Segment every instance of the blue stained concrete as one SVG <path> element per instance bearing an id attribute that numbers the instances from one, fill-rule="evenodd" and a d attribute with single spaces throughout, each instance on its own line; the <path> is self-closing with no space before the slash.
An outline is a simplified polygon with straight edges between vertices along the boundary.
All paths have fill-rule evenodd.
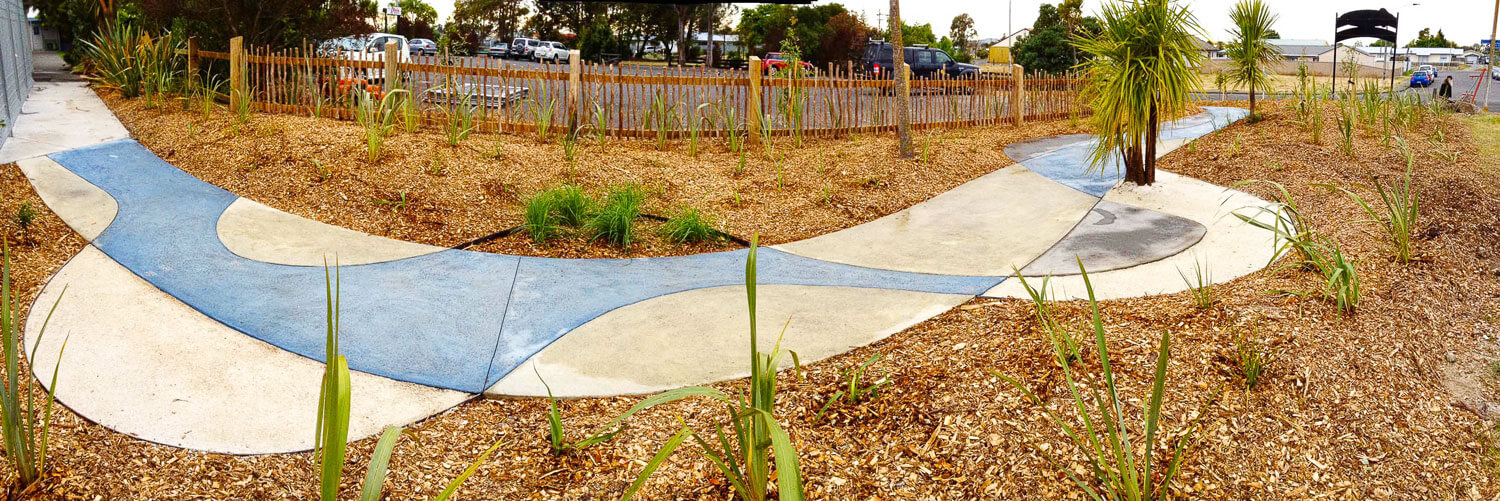
<path id="1" fill-rule="evenodd" d="M 1019 162 L 1029 169 L 1052 180 L 1093 196 L 1102 197 L 1123 179 L 1124 173 L 1117 154 L 1113 154 L 1101 165 L 1092 169 L 1084 167 L 1091 165 L 1091 153 L 1098 143 L 1094 139 L 1074 143 L 1043 154 L 1024 159 Z M 1248 115 L 1248 111 L 1241 108 L 1215 107 L 1203 107 L 1205 112 L 1169 123 L 1159 131 L 1159 140 L 1195 139 L 1234 122 Z"/>
<path id="2" fill-rule="evenodd" d="M 535 353 L 579 325 L 617 308 L 657 296 L 700 288 L 741 284 L 746 250 L 669 258 L 589 260 L 534 258 L 452 250 L 389 262 L 341 267 L 341 349 L 353 369 L 420 384 L 479 393 Z M 109 193 L 119 204 L 119 215 L 94 244 L 109 256 L 165 292 L 228 326 L 291 352 L 322 361 L 325 348 L 325 285 L 323 268 L 264 263 L 234 255 L 218 240 L 216 226 L 221 213 L 238 197 L 175 168 L 130 139 L 54 154 L 53 160 Z M 762 248 L 758 268 L 759 283 L 879 288 L 976 295 L 999 283 L 1002 278 L 947 276 L 887 271 L 830 263 Z"/>

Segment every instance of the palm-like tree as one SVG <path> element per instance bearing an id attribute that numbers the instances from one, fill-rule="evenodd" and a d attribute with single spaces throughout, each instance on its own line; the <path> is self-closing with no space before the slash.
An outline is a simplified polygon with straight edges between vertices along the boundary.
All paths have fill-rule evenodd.
<path id="1" fill-rule="evenodd" d="M 1189 10 L 1171 0 L 1117 0 L 1105 4 L 1100 10 L 1101 32 L 1093 36 L 1075 39 L 1074 45 L 1093 56 L 1083 67 L 1088 73 L 1094 113 L 1093 124 L 1099 139 L 1091 157 L 1091 170 L 1103 168 L 1118 152 L 1126 172 L 1125 180 L 1141 185 L 1154 183 L 1157 134 L 1161 117 L 1179 114 L 1186 108 L 1189 97 L 1200 86 L 1194 70 L 1204 59 L 1194 37 L 1203 32 Z"/>
<path id="2" fill-rule="evenodd" d="M 1262 0 L 1240 0 L 1229 14 L 1234 26 L 1231 31 L 1232 43 L 1225 52 L 1232 64 L 1228 76 L 1233 82 L 1249 85 L 1249 106 L 1251 118 L 1255 118 L 1256 89 L 1270 87 L 1270 66 L 1282 57 L 1278 47 L 1268 42 L 1274 32 L 1273 25 L 1278 18 Z"/>

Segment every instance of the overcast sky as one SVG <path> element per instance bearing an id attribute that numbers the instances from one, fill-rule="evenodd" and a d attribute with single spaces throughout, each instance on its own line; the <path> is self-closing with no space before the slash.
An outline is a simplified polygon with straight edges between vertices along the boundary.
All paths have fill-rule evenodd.
<path id="1" fill-rule="evenodd" d="M 1280 16 L 1275 27 L 1286 38 L 1331 40 L 1335 14 L 1352 10 L 1385 8 L 1401 16 L 1400 37 L 1402 45 L 1412 39 L 1422 27 L 1442 29 L 1448 38 L 1464 46 L 1490 37 L 1495 3 L 1489 0 L 1422 0 L 1418 1 L 1372 0 L 1267 0 L 1273 11 Z M 1014 29 L 1029 27 L 1035 19 L 1040 4 L 1058 2 L 1038 0 L 1012 0 L 1014 19 L 1008 19 L 1008 0 L 908 0 L 902 4 L 902 14 L 909 24 L 932 23 L 935 33 L 946 34 L 954 16 L 967 12 L 975 19 L 980 38 L 999 37 L 1006 33 L 1008 20 Z M 1228 39 L 1228 12 L 1236 0 L 1189 0 L 1188 4 L 1212 40 Z M 889 8 L 889 0 L 840 0 L 850 10 L 864 13 L 867 22 L 875 24 L 877 13 L 884 14 Z M 444 21 L 451 15 L 454 0 L 429 0 Z M 1085 14 L 1094 13 L 1104 0 L 1084 0 Z M 820 0 L 816 4 L 830 3 Z"/>

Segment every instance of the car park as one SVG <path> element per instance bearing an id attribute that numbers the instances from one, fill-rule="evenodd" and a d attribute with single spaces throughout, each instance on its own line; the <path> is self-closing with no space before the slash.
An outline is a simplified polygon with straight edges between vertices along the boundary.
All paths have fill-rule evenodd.
<path id="1" fill-rule="evenodd" d="M 959 63 L 943 50 L 922 45 L 904 47 L 904 62 L 911 68 L 911 77 L 921 79 L 945 77 L 950 78 L 974 78 L 980 74 L 980 68 L 976 65 Z M 881 41 L 871 41 L 861 58 L 860 69 L 873 77 L 894 78 L 893 44 Z"/>
<path id="2" fill-rule="evenodd" d="M 408 44 L 411 55 L 435 55 L 438 49 L 437 44 L 429 39 L 418 38 L 416 39 L 411 39 Z"/>
<path id="3" fill-rule="evenodd" d="M 532 52 L 532 58 L 541 61 L 547 61 L 560 62 L 568 60 L 569 56 L 569 49 L 563 44 L 559 42 L 550 41 L 541 42 Z"/>
<path id="4" fill-rule="evenodd" d="M 398 57 L 402 63 L 409 63 L 411 54 L 408 41 L 404 36 L 385 33 L 373 33 L 368 35 L 345 38 L 338 56 L 349 60 L 377 62 L 384 61 L 386 48 L 390 44 L 396 44 Z M 340 78 L 358 78 L 373 82 L 383 81 L 385 77 L 385 70 L 380 68 L 358 68 L 340 67 Z"/>
<path id="5" fill-rule="evenodd" d="M 513 40 L 510 44 L 509 53 L 510 58 L 515 59 L 530 59 L 535 49 L 543 43 L 539 40 L 530 38 L 518 37 Z"/>

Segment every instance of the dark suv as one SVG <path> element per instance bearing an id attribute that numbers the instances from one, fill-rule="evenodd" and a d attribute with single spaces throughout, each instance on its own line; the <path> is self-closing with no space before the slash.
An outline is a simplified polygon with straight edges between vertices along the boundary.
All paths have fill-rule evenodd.
<path id="1" fill-rule="evenodd" d="M 980 68 L 975 65 L 957 62 L 944 51 L 923 45 L 904 48 L 905 63 L 911 67 L 913 78 L 936 78 L 945 73 L 949 78 L 973 78 L 979 76 Z M 872 41 L 867 45 L 860 62 L 861 69 L 872 76 L 886 78 L 894 78 L 893 47 L 891 43 Z"/>

